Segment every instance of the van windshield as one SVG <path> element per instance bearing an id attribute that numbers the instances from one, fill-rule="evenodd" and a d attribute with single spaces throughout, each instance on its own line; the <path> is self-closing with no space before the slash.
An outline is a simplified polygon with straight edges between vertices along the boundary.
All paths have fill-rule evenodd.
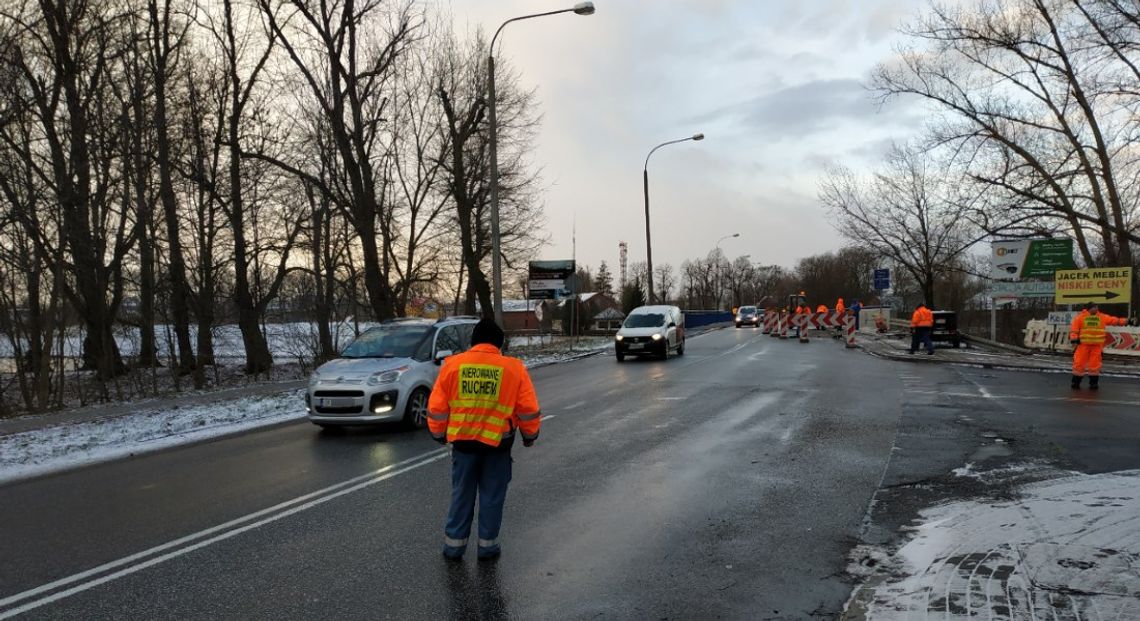
<path id="1" fill-rule="evenodd" d="M 756 314 L 758 309 L 754 306 L 744 306 L 739 309 L 740 314 Z"/>
<path id="2" fill-rule="evenodd" d="M 665 315 L 661 313 L 645 313 L 643 314 L 635 314 L 628 317 L 623 325 L 627 328 L 640 328 L 659 327 L 664 325 L 665 321 Z"/>

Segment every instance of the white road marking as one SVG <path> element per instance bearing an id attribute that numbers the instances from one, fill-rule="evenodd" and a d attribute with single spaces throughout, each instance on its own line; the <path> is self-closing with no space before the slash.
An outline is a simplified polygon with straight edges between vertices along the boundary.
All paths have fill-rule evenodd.
<path id="1" fill-rule="evenodd" d="M 678 401 L 683 400 L 686 398 L 684 397 L 657 397 L 658 402 L 659 401 Z"/>
<path id="2" fill-rule="evenodd" d="M 173 559 L 320 505 L 443 459 L 450 455 L 450 448 L 444 447 L 422 454 L 226 522 L 148 549 L 1 599 L 0 608 L 70 585 L 75 586 L 0 612 L 0 620 L 8 619 Z M 543 422 L 557 417 L 553 414 L 542 414 Z M 101 577 L 84 582 L 103 573 Z M 121 568 L 109 574 L 104 572 Z M 152 556 L 161 552 L 167 552 L 159 556 Z"/>
<path id="3" fill-rule="evenodd" d="M 588 403 L 585 401 L 580 401 L 563 408 L 565 410 L 573 410 L 582 407 Z"/>

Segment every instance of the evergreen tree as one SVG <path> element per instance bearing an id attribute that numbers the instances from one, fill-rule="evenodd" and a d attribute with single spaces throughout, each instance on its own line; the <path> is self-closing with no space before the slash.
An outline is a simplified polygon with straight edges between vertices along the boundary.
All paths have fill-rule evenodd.
<path id="1" fill-rule="evenodd" d="M 602 261 L 593 280 L 593 291 L 610 296 L 614 295 L 613 282 L 613 277 L 605 261 Z"/>
<path id="2" fill-rule="evenodd" d="M 621 302 L 623 313 L 628 315 L 633 309 L 646 304 L 646 295 L 641 283 L 640 279 L 634 279 L 624 287 L 621 296 Z"/>

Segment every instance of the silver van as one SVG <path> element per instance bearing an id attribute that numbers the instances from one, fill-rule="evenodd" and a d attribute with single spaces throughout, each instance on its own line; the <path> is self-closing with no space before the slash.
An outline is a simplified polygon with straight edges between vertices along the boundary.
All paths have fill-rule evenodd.
<path id="1" fill-rule="evenodd" d="M 630 312 L 615 337 L 615 351 L 618 362 L 622 362 L 626 356 L 652 356 L 666 360 L 671 350 L 680 356 L 684 354 L 685 343 L 684 324 L 684 315 L 679 307 L 669 305 L 640 306 Z"/>
<path id="2" fill-rule="evenodd" d="M 400 319 L 387 321 L 363 332 L 341 352 L 339 357 L 320 366 L 310 377 L 305 398 L 309 421 L 323 428 L 396 422 L 401 421 L 411 428 L 423 428 L 426 424 L 428 398 L 443 359 L 470 348 L 472 331 L 479 318 L 453 317 L 436 321 L 424 319 Z"/>

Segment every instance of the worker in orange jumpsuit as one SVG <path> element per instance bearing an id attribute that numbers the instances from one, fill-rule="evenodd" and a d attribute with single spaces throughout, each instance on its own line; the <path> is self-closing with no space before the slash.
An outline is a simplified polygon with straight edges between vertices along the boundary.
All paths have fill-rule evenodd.
<path id="1" fill-rule="evenodd" d="M 843 298 L 839 297 L 835 306 L 835 310 L 837 314 L 840 325 L 836 327 L 836 339 L 842 336 L 844 329 L 844 323 L 846 319 L 846 309 Z"/>
<path id="2" fill-rule="evenodd" d="M 1089 389 L 1099 390 L 1099 376 L 1102 365 L 1102 352 L 1106 343 L 1106 327 L 1126 325 L 1126 320 L 1100 313 L 1096 302 L 1091 302 L 1072 320 L 1070 332 L 1070 341 L 1074 346 L 1072 389 L 1080 389 L 1083 378 L 1087 373 L 1089 377 Z"/>
<path id="3" fill-rule="evenodd" d="M 512 471 L 511 449 L 518 431 L 525 447 L 530 447 L 538 437 L 541 424 L 540 408 L 533 384 L 522 361 L 502 355 L 501 351 L 505 338 L 503 330 L 491 319 L 483 319 L 473 328 L 471 349 L 464 353 L 448 357 L 443 363 L 430 397 L 428 407 L 428 427 L 435 441 L 452 446 L 452 490 L 450 507 L 445 525 L 443 556 L 451 560 L 460 560 L 466 549 L 474 516 L 476 497 L 479 503 L 478 546 L 477 555 L 480 560 L 496 559 L 501 553 L 499 536 L 506 494 Z"/>
<path id="4" fill-rule="evenodd" d="M 804 301 L 796 307 L 795 314 L 797 316 L 810 314 L 811 310 L 810 307 L 806 301 Z M 807 329 L 794 324 L 796 331 L 796 337 L 798 338 L 801 334 L 801 330 Z"/>
<path id="5" fill-rule="evenodd" d="M 912 340 L 910 350 L 910 354 L 915 354 L 920 343 L 924 345 L 929 355 L 933 355 L 934 349 L 932 338 L 933 327 L 934 323 L 933 314 L 923 303 L 918 303 L 912 317 L 911 325 L 912 329 Z"/>

